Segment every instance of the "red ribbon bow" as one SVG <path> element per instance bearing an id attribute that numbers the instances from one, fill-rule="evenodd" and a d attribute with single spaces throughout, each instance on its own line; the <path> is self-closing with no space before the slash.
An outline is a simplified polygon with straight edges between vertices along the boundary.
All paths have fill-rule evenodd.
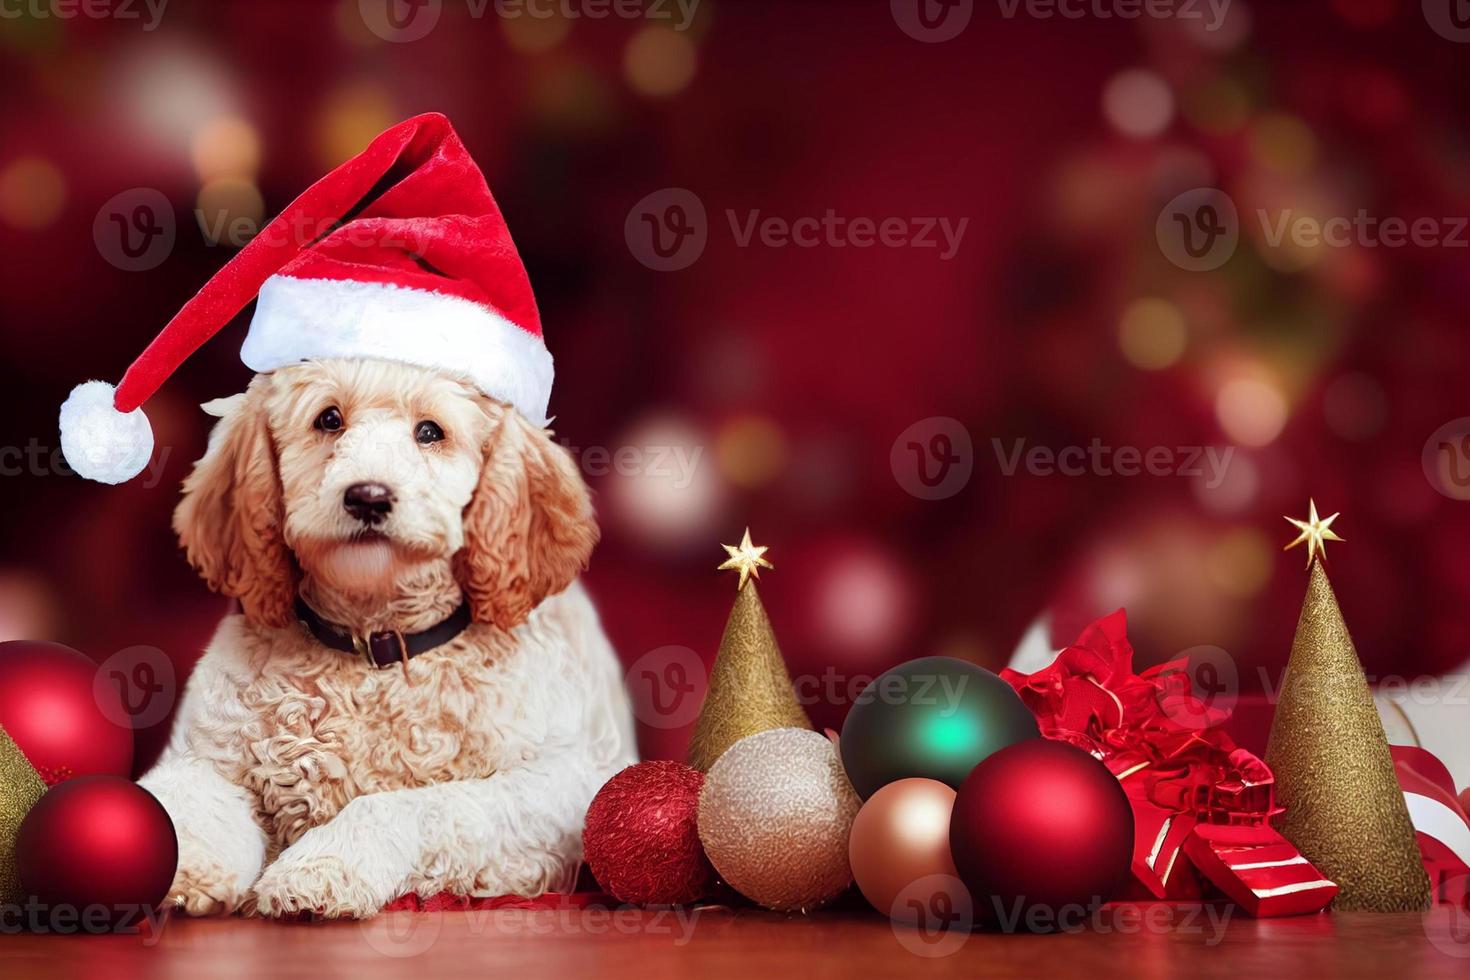
<path id="1" fill-rule="evenodd" d="M 1274 801 L 1274 776 L 1262 760 L 1236 745 L 1220 726 L 1230 715 L 1193 694 L 1187 660 L 1172 661 L 1135 674 L 1132 667 L 1133 650 L 1126 636 L 1126 613 L 1121 609 L 1088 626 L 1073 645 L 1063 650 L 1051 665 L 1028 676 L 1006 668 L 1002 674 L 1036 715 L 1042 735 L 1078 746 L 1103 761 L 1120 780 L 1134 805 L 1136 824 L 1134 873 L 1152 894 L 1165 898 L 1176 858 L 1190 829 L 1197 823 L 1258 826 L 1280 811 Z"/>

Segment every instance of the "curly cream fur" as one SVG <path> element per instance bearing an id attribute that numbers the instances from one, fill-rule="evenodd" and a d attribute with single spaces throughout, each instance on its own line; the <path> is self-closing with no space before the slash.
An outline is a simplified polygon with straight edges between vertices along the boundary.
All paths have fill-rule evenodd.
<path id="1" fill-rule="evenodd" d="M 246 394 L 216 405 L 224 416 L 188 483 L 175 522 L 188 556 L 212 586 L 241 599 L 244 614 L 227 617 L 189 681 L 180 715 L 165 757 L 143 781 L 171 811 L 182 842 L 174 902 L 194 915 L 234 910 L 364 916 L 403 893 L 532 894 L 570 887 L 580 858 L 580 829 L 587 805 L 601 783 L 633 758 L 630 716 L 617 663 L 587 596 L 574 582 L 597 537 L 585 486 L 564 451 L 513 411 L 436 372 L 386 363 L 329 361 L 294 366 L 255 378 Z M 476 622 L 455 640 L 398 668 L 379 670 L 317 643 L 288 613 L 297 590 L 325 617 L 360 631 L 425 628 L 469 597 Z M 345 484 L 367 478 L 389 483 L 398 495 L 384 541 L 362 544 L 340 505 Z M 312 419 L 328 404 L 341 406 L 348 426 L 332 437 L 311 428 Z M 440 422 L 449 438 L 423 448 L 412 441 L 413 426 L 424 417 Z"/>

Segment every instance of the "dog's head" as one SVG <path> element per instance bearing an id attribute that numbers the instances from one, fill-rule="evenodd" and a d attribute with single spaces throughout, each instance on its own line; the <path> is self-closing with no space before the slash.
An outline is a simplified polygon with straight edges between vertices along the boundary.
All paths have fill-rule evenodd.
<path id="1" fill-rule="evenodd" d="M 326 360 L 295 365 L 255 377 L 245 393 L 204 406 L 219 418 L 206 451 L 187 480 L 173 523 L 189 560 L 213 589 L 239 599 L 248 618 L 276 627 L 291 622 L 295 592 L 303 572 L 328 588 L 360 596 L 389 595 L 404 573 L 431 562 L 451 565 L 477 620 L 508 629 L 522 621 L 545 596 L 559 592 L 584 568 L 598 535 L 585 485 L 567 452 L 517 411 L 440 372 L 393 363 L 365 360 Z"/>

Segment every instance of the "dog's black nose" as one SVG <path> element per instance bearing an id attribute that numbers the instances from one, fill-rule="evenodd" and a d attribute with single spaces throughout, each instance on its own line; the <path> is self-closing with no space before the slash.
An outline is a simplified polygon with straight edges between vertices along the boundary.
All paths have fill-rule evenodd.
<path id="1" fill-rule="evenodd" d="M 370 525 L 375 525 L 384 521 L 392 509 L 394 498 L 390 488 L 380 483 L 358 483 L 347 488 L 344 495 L 343 506 L 346 511 L 357 520 Z"/>

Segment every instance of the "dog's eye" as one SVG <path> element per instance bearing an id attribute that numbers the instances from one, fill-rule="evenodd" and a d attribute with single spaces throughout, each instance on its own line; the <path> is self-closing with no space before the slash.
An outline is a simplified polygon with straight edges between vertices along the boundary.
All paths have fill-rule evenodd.
<path id="1" fill-rule="evenodd" d="M 344 427 L 344 421 L 341 412 L 335 405 L 321 412 L 314 422 L 315 429 L 327 432 L 338 432 Z"/>
<path id="2" fill-rule="evenodd" d="M 421 445 L 427 445 L 445 440 L 445 435 L 442 429 L 436 422 L 426 420 L 418 423 L 415 429 L 415 440 Z"/>

